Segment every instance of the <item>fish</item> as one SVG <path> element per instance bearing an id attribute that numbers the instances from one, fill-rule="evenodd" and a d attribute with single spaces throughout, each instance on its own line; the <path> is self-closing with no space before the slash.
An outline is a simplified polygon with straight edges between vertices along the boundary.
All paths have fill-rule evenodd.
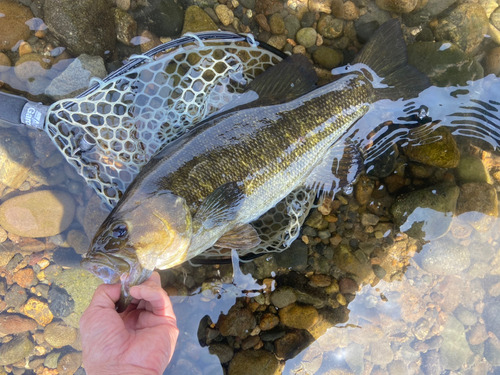
<path id="1" fill-rule="evenodd" d="M 346 172 L 350 179 L 359 172 L 360 157 L 356 145 L 344 140 L 343 135 L 381 99 L 413 98 L 430 85 L 428 78 L 415 68 L 408 65 L 406 47 L 398 20 L 392 20 L 381 25 L 372 38 L 363 48 L 351 65 L 344 67 L 337 81 L 317 87 L 318 78 L 312 65 L 304 55 L 292 55 L 262 73 L 253 80 L 241 96 L 201 122 L 192 130 L 163 148 L 144 166 L 94 236 L 82 266 L 108 283 L 121 283 L 121 294 L 116 308 L 123 312 L 131 301 L 130 288 L 145 281 L 155 269 L 167 269 L 180 264 L 213 247 L 241 250 L 253 248 L 260 243 L 259 235 L 251 223 L 267 212 L 290 193 L 301 186 L 326 193 L 349 182 L 334 173 L 347 159 L 354 168 Z M 343 160 L 334 168 L 331 163 L 339 160 L 331 157 L 340 146 Z"/>

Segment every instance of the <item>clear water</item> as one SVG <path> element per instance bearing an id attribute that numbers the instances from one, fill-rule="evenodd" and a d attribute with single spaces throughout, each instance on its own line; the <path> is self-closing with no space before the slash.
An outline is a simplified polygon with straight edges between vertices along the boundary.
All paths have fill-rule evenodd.
<path id="1" fill-rule="evenodd" d="M 227 363 L 221 364 L 217 356 L 209 353 L 214 344 L 230 345 L 236 355 L 255 335 L 260 337 L 248 350 L 267 350 L 278 354 L 280 335 L 314 337 L 310 342 L 300 342 L 285 352 L 287 359 L 279 358 L 279 371 L 286 374 L 491 374 L 500 372 L 500 349 L 496 335 L 500 333 L 499 323 L 491 313 L 500 302 L 500 258 L 499 243 L 500 223 L 496 217 L 474 212 L 472 204 L 484 205 L 485 199 L 469 200 L 468 212 L 453 217 L 421 204 L 398 229 L 387 209 L 397 196 L 452 181 L 463 186 L 454 169 L 424 168 L 430 175 L 424 178 L 415 171 L 418 165 L 407 158 L 400 148 L 410 141 L 428 144 L 438 140 L 427 135 L 444 124 L 455 138 L 462 155 L 472 155 L 486 167 L 496 195 L 500 185 L 498 143 L 500 139 L 500 79 L 491 74 L 460 89 L 431 87 L 410 102 L 378 102 L 358 124 L 361 130 L 355 136 L 367 148 L 366 165 L 376 169 L 394 162 L 391 170 L 397 171 L 394 178 L 373 177 L 375 188 L 367 203 L 360 203 L 356 195 L 359 185 L 336 196 L 337 206 L 322 220 L 330 220 L 330 238 L 321 239 L 320 231 L 304 233 L 288 253 L 268 255 L 234 268 L 230 265 L 183 266 L 162 272 L 164 285 L 171 294 L 181 333 L 173 360 L 165 373 L 227 374 Z M 0 267 L 0 282 L 6 287 L 0 298 L 5 302 L 14 283 L 13 276 L 21 269 L 33 268 L 40 279 L 26 289 L 27 297 L 47 301 L 37 286 L 48 285 L 56 279 L 41 276 L 46 259 L 53 265 L 62 262 L 65 273 L 77 267 L 64 240 L 70 230 L 84 231 L 85 218 L 93 214 L 86 208 L 95 195 L 64 161 L 49 167 L 43 167 L 48 155 L 59 152 L 49 142 L 37 138 L 36 132 L 25 129 L 15 129 L 36 150 L 36 160 L 55 185 L 36 187 L 33 178 L 19 190 L 5 189 L 2 194 L 2 201 L 24 193 L 47 188 L 69 191 L 77 201 L 77 216 L 61 237 L 35 240 L 10 236 L 1 245 L 2 255 L 20 252 L 25 258 L 13 269 Z M 230 309 L 252 309 L 258 326 L 263 314 L 281 315 L 271 304 L 272 294 L 284 285 L 305 291 L 298 305 L 314 305 L 318 311 L 343 311 L 344 320 L 323 331 L 317 327 L 299 331 L 280 324 L 275 330 L 276 336 L 273 341 L 253 326 L 248 339 L 220 335 L 219 316 L 228 314 Z M 34 373 L 38 359 L 44 359 L 49 353 L 60 352 L 61 356 L 79 350 L 78 343 L 55 350 L 39 340 L 44 326 L 39 326 L 28 335 L 36 346 L 27 358 L 2 368 L 6 373 Z M 330 286 L 298 286 L 284 276 L 295 272 L 314 281 L 322 274 L 329 280 L 353 279 L 361 284 L 358 291 L 340 294 Z M 27 84 L 19 81 L 11 69 L 1 74 L 6 89 L 20 95 L 36 95 Z M 398 127 L 388 132 L 380 132 L 373 140 L 370 130 L 385 125 L 387 120 L 397 123 Z M 362 225 L 363 213 L 374 213 L 379 217 L 379 223 Z M 409 231 L 414 222 L 425 222 L 423 237 Z M 1 303 L 3 314 L 20 313 L 20 306 L 7 306 Z M 415 124 L 429 118 L 436 121 L 416 132 Z M 369 273 L 379 261 L 387 275 Z M 339 253 L 352 260 L 356 267 L 339 262 Z M 397 141 L 399 145 L 399 157 L 390 156 Z M 15 335 L 1 337 L 2 346 L 7 344 Z M 486 53 L 494 44 L 485 43 L 482 47 Z M 58 73 L 53 69 L 47 79 L 51 79 Z M 31 255 L 33 247 L 40 251 Z M 66 318 L 67 324 L 76 323 Z"/>

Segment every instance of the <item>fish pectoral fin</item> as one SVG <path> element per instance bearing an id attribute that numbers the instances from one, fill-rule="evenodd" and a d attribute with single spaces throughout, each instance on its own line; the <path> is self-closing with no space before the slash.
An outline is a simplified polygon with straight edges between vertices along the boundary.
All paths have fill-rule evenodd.
<path id="1" fill-rule="evenodd" d="M 214 247 L 246 250 L 251 249 L 259 245 L 261 241 L 258 234 L 251 224 L 239 224 L 230 231 L 227 232 L 222 236 L 219 239 L 214 245 Z"/>
<path id="2" fill-rule="evenodd" d="M 244 200 L 245 195 L 236 182 L 229 182 L 214 190 L 202 203 L 194 217 L 194 221 L 205 229 L 210 229 L 216 226 L 223 225 L 230 221 L 235 220 L 239 209 Z"/>
<path id="3" fill-rule="evenodd" d="M 334 144 L 328 150 L 322 160 L 313 170 L 306 180 L 306 187 L 324 195 L 334 194 L 342 188 L 353 184 L 363 169 L 363 165 L 364 161 L 361 152 L 356 145 L 348 141 Z"/>

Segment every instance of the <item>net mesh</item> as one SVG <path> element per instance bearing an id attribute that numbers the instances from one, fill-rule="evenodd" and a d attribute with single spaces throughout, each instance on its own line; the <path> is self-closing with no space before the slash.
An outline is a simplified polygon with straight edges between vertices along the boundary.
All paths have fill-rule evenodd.
<path id="1" fill-rule="evenodd" d="M 205 41 L 199 44 L 187 44 L 149 58 L 141 65 L 105 83 L 101 82 L 98 89 L 81 97 L 58 101 L 51 106 L 48 113 L 46 131 L 68 161 L 97 193 L 108 208 L 114 207 L 129 185 L 142 168 L 157 151 L 194 127 L 199 122 L 228 103 L 244 90 L 245 85 L 263 71 L 279 62 L 282 58 L 265 49 L 242 41 Z M 292 193 L 253 224 L 263 241 L 258 247 L 246 252 L 283 251 L 296 237 L 315 197 L 303 189 Z M 213 248 L 201 256 L 210 257 L 223 255 L 226 250 Z M 84 143 L 94 145 L 89 150 L 82 147 Z"/>

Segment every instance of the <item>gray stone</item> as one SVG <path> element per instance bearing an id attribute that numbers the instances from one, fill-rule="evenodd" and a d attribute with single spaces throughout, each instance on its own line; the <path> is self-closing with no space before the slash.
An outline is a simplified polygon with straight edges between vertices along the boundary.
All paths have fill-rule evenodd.
<path id="1" fill-rule="evenodd" d="M 281 268 L 289 270 L 302 271 L 307 267 L 308 250 L 308 246 L 301 241 L 298 240 L 293 242 L 289 249 L 280 253 L 275 253 L 274 256 L 278 268 L 282 269 Z"/>
<path id="2" fill-rule="evenodd" d="M 394 354 L 391 348 L 389 341 L 382 340 L 380 341 L 370 343 L 370 359 L 372 363 L 382 366 L 386 365 L 392 361 L 394 357 Z"/>
<path id="3" fill-rule="evenodd" d="M 296 36 L 297 42 L 306 48 L 308 48 L 315 45 L 316 43 L 317 33 L 315 29 L 311 27 L 308 27 L 301 29 L 298 31 Z"/>
<path id="4" fill-rule="evenodd" d="M 387 367 L 388 370 L 390 375 L 406 375 L 408 374 L 408 370 L 407 366 L 405 362 L 401 360 L 397 360 L 390 363 Z"/>
<path id="5" fill-rule="evenodd" d="M 470 253 L 468 247 L 466 247 L 448 240 L 443 239 L 441 240 L 436 240 L 424 245 L 423 249 L 415 259 L 420 262 L 421 265 L 424 270 L 432 274 L 439 275 L 451 275 L 459 273 L 470 266 Z"/>
<path id="6" fill-rule="evenodd" d="M 493 366 L 500 366 L 500 340 L 495 336 L 488 338 L 485 343 L 484 352 L 484 356 L 489 363 Z"/>
<path id="7" fill-rule="evenodd" d="M 213 344 L 209 346 L 209 350 L 210 354 L 215 355 L 218 357 L 221 363 L 225 363 L 229 362 L 232 358 L 234 354 L 234 353 L 233 349 L 229 346 L 224 344 Z"/>
<path id="8" fill-rule="evenodd" d="M 484 318 L 487 330 L 492 332 L 498 337 L 500 337 L 500 298 L 495 298 L 490 301 L 486 306 L 484 310 L 483 317 Z"/>
<path id="9" fill-rule="evenodd" d="M 449 370 L 458 370 L 462 365 L 466 363 L 469 357 L 473 354 L 470 349 L 465 336 L 465 331 L 463 325 L 452 315 L 450 315 L 441 334 L 444 340 L 439 351 L 441 358 L 441 363 L 444 369 Z"/>
<path id="10" fill-rule="evenodd" d="M 359 344 L 355 343 L 351 343 L 344 349 L 345 359 L 346 363 L 348 364 L 350 368 L 354 373 L 358 375 L 363 374 L 364 368 L 364 362 L 363 358 L 364 354 L 364 345 Z"/>
<path id="11" fill-rule="evenodd" d="M 409 64 L 414 66 L 429 77 L 433 84 L 440 87 L 444 87 L 456 85 L 465 86 L 469 80 L 476 80 L 484 77 L 484 69 L 476 60 L 469 57 L 457 46 L 453 43 L 433 42 L 418 42 L 408 46 L 408 54 Z"/>
<path id="12" fill-rule="evenodd" d="M 285 28 L 287 31 L 287 37 L 293 39 L 295 39 L 297 33 L 301 26 L 300 27 L 300 22 L 295 15 L 289 15 L 284 18 Z"/>
<path id="13" fill-rule="evenodd" d="M 102 57 L 110 57 L 115 47 L 116 39 L 114 16 L 113 10 L 108 2 L 100 0 L 75 1 L 71 0 L 46 0 L 44 6 L 45 22 L 51 32 L 67 47 L 71 54 L 77 56 L 84 53 L 91 55 L 98 55 Z"/>
<path id="14" fill-rule="evenodd" d="M 284 286 L 279 288 L 272 293 L 270 298 L 273 305 L 280 309 L 289 305 L 293 303 L 297 300 L 297 296 L 295 291 L 293 288 Z"/>
<path id="15" fill-rule="evenodd" d="M 17 312 L 21 306 L 25 303 L 27 299 L 27 295 L 25 289 L 21 287 L 17 284 L 14 284 L 9 290 L 6 294 L 4 300 L 6 304 L 9 307 L 13 307 Z"/>
<path id="16" fill-rule="evenodd" d="M 50 289 L 48 296 L 49 308 L 54 316 L 57 318 L 62 318 L 70 315 L 74 310 L 74 301 L 65 289 L 53 284 Z"/>
<path id="17" fill-rule="evenodd" d="M 446 184 L 442 184 L 409 193 L 398 197 L 391 207 L 390 210 L 394 218 L 394 222 L 399 225 L 401 230 L 405 232 L 410 236 L 416 238 L 423 238 L 427 240 L 435 239 L 440 237 L 447 233 L 451 224 L 453 215 L 460 190 L 457 186 Z"/>
<path id="18" fill-rule="evenodd" d="M 239 1 L 241 5 L 242 5 L 246 8 L 251 9 L 255 9 L 255 5 L 256 1 L 254 0 L 243 0 Z"/>
<path id="19" fill-rule="evenodd" d="M 441 358 L 439 353 L 435 350 L 431 350 L 424 353 L 422 353 L 422 370 L 425 375 L 440 375 L 442 372 Z"/>
<path id="20" fill-rule="evenodd" d="M 46 95 L 50 96 L 53 100 L 59 100 L 67 98 L 71 98 L 86 90 L 89 87 L 90 79 L 96 77 L 101 79 L 105 77 L 107 74 L 103 59 L 97 56 L 91 56 L 87 54 L 82 54 L 72 62 L 61 74 L 54 78 L 45 91 Z"/>
<path id="21" fill-rule="evenodd" d="M 466 326 L 471 326 L 475 324 L 478 320 L 477 316 L 475 314 L 464 307 L 460 306 L 455 310 L 454 314 L 459 321 Z"/>
<path id="22" fill-rule="evenodd" d="M 238 352 L 231 361 L 228 368 L 228 375 L 273 375 L 279 373 L 280 365 L 274 354 L 262 349 L 258 350 L 247 350 Z"/>
<path id="23" fill-rule="evenodd" d="M 184 12 L 174 0 L 148 0 L 145 7 L 139 8 L 132 13 L 132 16 L 139 24 L 158 36 L 163 37 L 171 37 L 179 35 L 183 27 L 184 17 Z"/>

